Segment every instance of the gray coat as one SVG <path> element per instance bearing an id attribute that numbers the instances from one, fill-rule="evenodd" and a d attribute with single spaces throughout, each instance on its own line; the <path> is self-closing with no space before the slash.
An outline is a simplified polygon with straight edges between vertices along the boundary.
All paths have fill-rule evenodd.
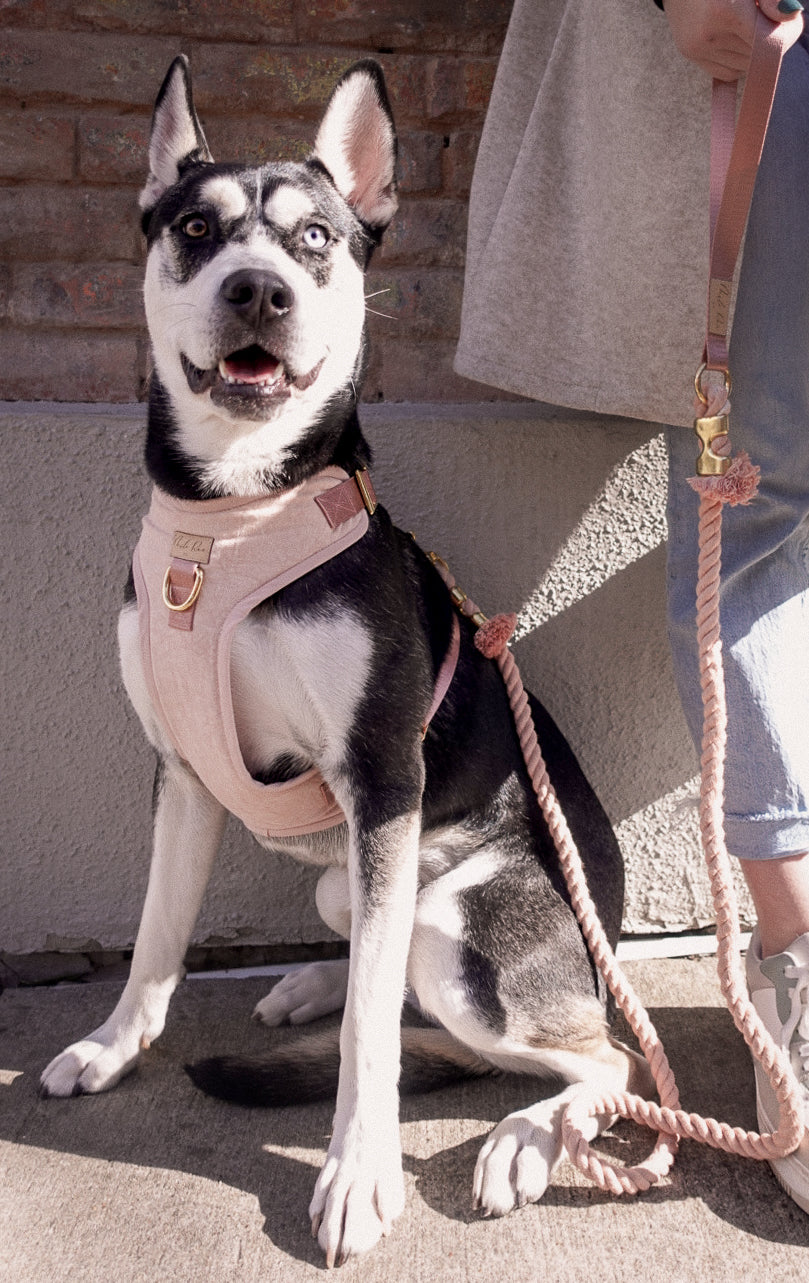
<path id="1" fill-rule="evenodd" d="M 664 16 L 650 0 L 516 0 L 478 155 L 471 196 L 465 293 L 456 368 L 464 376 L 549 403 L 665 423 L 692 424 L 693 379 L 703 344 L 708 246 L 708 189 L 710 79 L 676 52 Z"/>

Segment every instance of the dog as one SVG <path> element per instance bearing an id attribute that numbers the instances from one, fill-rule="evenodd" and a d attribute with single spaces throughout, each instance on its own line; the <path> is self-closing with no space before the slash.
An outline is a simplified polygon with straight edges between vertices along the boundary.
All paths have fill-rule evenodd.
<path id="1" fill-rule="evenodd" d="M 344 1007 L 338 1047 L 313 1036 L 257 1065 L 223 1057 L 189 1070 L 204 1089 L 234 1101 L 300 1102 L 337 1089 L 333 1134 L 308 1213 L 329 1266 L 366 1251 L 389 1231 L 405 1205 L 398 1116 L 400 1063 L 418 1089 L 455 1077 L 506 1071 L 564 1080 L 565 1090 L 505 1119 L 485 1143 L 474 1174 L 474 1204 L 491 1215 L 541 1198 L 561 1153 L 561 1119 L 567 1102 L 581 1089 L 649 1089 L 644 1062 L 609 1035 L 605 995 L 576 920 L 525 768 L 501 674 L 473 643 L 474 626 L 459 615 L 431 559 L 376 506 L 357 406 L 366 362 L 365 269 L 397 207 L 395 129 L 381 68 L 369 59 L 352 65 L 333 89 L 308 160 L 251 166 L 214 163 L 193 104 L 188 62 L 174 61 L 156 100 L 149 150 L 150 172 L 141 200 L 147 247 L 145 300 L 153 357 L 145 456 L 155 490 L 120 617 L 120 653 L 125 688 L 157 753 L 153 857 L 129 981 L 106 1023 L 55 1058 L 42 1073 L 42 1094 L 60 1097 L 108 1090 L 135 1067 L 140 1049 L 160 1035 L 229 809 L 240 815 L 266 845 L 322 867 L 315 900 L 325 923 L 350 941 L 349 959 L 312 964 L 283 978 L 255 1011 L 267 1025 L 301 1024 Z M 530 701 L 550 775 L 582 855 L 598 911 L 613 944 L 619 932 L 623 898 L 623 863 L 611 826 L 565 740 L 538 700 Z M 216 627 L 206 623 L 217 602 L 217 555 L 233 536 L 233 519 L 259 573 L 220 605 Z M 406 987 L 425 1016 L 420 1026 L 399 1028 Z M 208 635 L 209 652 L 195 670 L 181 648 Z M 289 800 L 302 780 L 312 814 L 301 822 Z M 272 832 L 261 809 L 267 797 L 281 807 Z M 264 510 L 293 524 L 264 534 Z M 286 546 L 289 555 L 265 569 L 269 546 Z M 160 647 L 175 656 L 163 674 Z"/>

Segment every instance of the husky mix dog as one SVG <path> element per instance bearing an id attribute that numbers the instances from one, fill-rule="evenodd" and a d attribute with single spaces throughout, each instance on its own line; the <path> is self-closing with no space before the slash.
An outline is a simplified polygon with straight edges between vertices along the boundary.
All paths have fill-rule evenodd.
<path id="1" fill-rule="evenodd" d="M 307 1033 L 260 1064 L 225 1058 L 189 1070 L 201 1087 L 231 1100 L 282 1104 L 337 1092 L 333 1134 L 308 1213 L 329 1265 L 368 1250 L 402 1213 L 404 1196 L 398 1116 L 398 1088 L 421 1088 L 456 1077 L 505 1071 L 554 1078 L 564 1091 L 504 1119 L 483 1146 L 474 1175 L 474 1204 L 493 1215 L 541 1198 L 561 1151 L 560 1122 L 567 1101 L 583 1088 L 648 1090 L 645 1065 L 608 1035 L 604 995 L 558 870 L 556 855 L 529 783 L 498 666 L 480 653 L 429 558 L 369 498 L 369 452 L 356 415 L 366 358 L 364 271 L 396 208 L 396 137 L 381 70 L 370 60 L 354 64 L 333 90 L 309 160 L 251 167 L 214 163 L 192 103 L 188 63 L 175 60 L 156 102 L 150 145 L 150 174 L 141 198 L 148 254 L 144 295 L 154 355 L 145 460 L 167 523 L 180 522 L 166 555 L 162 591 L 148 585 L 147 549 L 137 556 L 120 621 L 121 664 L 128 693 L 158 754 L 152 866 L 129 982 L 106 1023 L 55 1058 L 41 1077 L 44 1095 L 63 1096 L 107 1090 L 135 1067 L 140 1049 L 161 1033 L 229 808 L 241 814 L 203 751 L 218 715 L 235 733 L 241 789 L 282 793 L 303 776 L 319 788 L 314 824 L 299 826 L 285 811 L 274 833 L 250 810 L 245 820 L 264 844 L 321 867 L 316 903 L 325 923 L 350 941 L 350 959 L 311 964 L 278 982 L 255 1012 L 267 1025 L 299 1024 L 344 1008 L 338 1047 Z M 623 891 L 622 861 L 610 825 L 567 745 L 539 702 L 531 704 L 550 775 L 582 855 L 600 915 L 613 942 L 619 932 Z M 217 524 L 235 513 L 262 558 L 271 545 L 292 546 L 299 574 L 276 565 L 242 588 L 237 621 L 221 628 L 197 681 L 226 712 L 196 711 L 203 698 L 182 685 L 190 658 L 160 678 L 154 648 L 182 646 L 205 633 L 205 610 L 215 602 L 216 555 L 233 536 Z M 332 489 L 348 501 L 347 515 L 332 511 L 312 553 L 294 513 Z M 292 534 L 262 533 L 263 509 L 293 513 Z M 401 1003 L 407 987 L 425 1016 L 423 1027 L 400 1028 Z M 194 707 L 191 730 L 179 728 L 181 703 Z M 159 542 L 160 512 L 154 507 L 145 525 Z M 233 734 L 219 756 L 233 774 Z"/>

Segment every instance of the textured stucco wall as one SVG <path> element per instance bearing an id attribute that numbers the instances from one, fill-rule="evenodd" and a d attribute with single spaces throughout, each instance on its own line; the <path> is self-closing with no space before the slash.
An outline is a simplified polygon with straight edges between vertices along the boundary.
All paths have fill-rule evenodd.
<path id="1" fill-rule="evenodd" d="M 626 928 L 631 931 L 681 930 L 713 921 L 689 797 L 697 763 L 674 692 L 664 625 L 664 447 L 657 428 L 644 424 L 569 415 L 530 405 L 448 406 L 367 406 L 362 417 L 376 452 L 375 485 L 396 520 L 449 560 L 457 579 L 486 611 L 520 610 L 518 658 L 525 680 L 543 699 L 570 739 L 614 821 L 628 862 Z M 116 614 L 148 487 L 140 462 L 143 424 L 142 407 L 16 405 L 0 407 L 5 466 L 0 506 L 3 724 L 0 951 L 122 949 L 134 940 L 148 869 L 152 756 L 119 684 L 115 646 Z M 233 823 L 194 935 L 195 943 L 298 943 L 329 938 L 312 905 L 313 874 L 285 858 L 263 854 Z"/>

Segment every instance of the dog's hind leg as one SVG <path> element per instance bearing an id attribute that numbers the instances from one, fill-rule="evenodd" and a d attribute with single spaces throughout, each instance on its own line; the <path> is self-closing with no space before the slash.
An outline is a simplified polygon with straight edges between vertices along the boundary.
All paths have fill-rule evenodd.
<path id="1" fill-rule="evenodd" d="M 276 1026 L 286 1022 L 294 1025 L 307 1023 L 343 1008 L 346 1002 L 349 968 L 349 959 L 336 959 L 310 963 L 291 972 L 280 980 L 266 997 L 258 1003 L 253 1013 L 255 1018 L 270 1026 Z M 348 873 L 344 867 L 333 866 L 326 869 L 318 881 L 316 892 L 316 904 L 321 917 L 327 926 L 346 939 L 350 939 L 351 915 Z"/>
<path id="2" fill-rule="evenodd" d="M 157 770 L 153 855 L 148 887 L 128 982 L 115 1009 L 105 1023 L 87 1037 L 69 1047 L 49 1064 L 41 1077 L 41 1091 L 45 1096 L 69 1096 L 103 1091 L 112 1087 L 136 1065 L 139 1051 L 161 1033 L 171 995 L 182 975 L 182 963 L 222 834 L 226 812 L 176 757 Z"/>
<path id="3" fill-rule="evenodd" d="M 342 1009 L 345 1005 L 348 983 L 349 959 L 313 961 L 286 974 L 254 1008 L 254 1018 L 271 1027 L 287 1023 L 294 1025 L 305 1024 Z"/>
<path id="4" fill-rule="evenodd" d="M 649 1097 L 653 1092 L 645 1062 L 620 1044 L 610 1042 L 602 1049 L 603 1059 L 593 1058 L 591 1076 L 570 1085 L 560 1093 L 510 1114 L 493 1130 L 479 1153 L 473 1180 L 473 1205 L 485 1214 L 498 1216 L 542 1198 L 556 1169 L 563 1157 L 562 1120 L 568 1104 L 582 1092 L 620 1092 L 627 1089 Z M 610 1116 L 589 1117 L 583 1131 L 589 1142 L 614 1121 Z"/>
<path id="5" fill-rule="evenodd" d="M 561 1154 L 561 1123 L 566 1105 L 574 1093 L 592 1088 L 651 1094 L 651 1078 L 644 1060 L 609 1037 L 589 957 L 571 910 L 536 860 L 516 858 L 513 851 L 490 849 L 469 858 L 427 886 L 419 895 L 408 973 L 423 1007 L 457 1039 L 492 1065 L 511 1072 L 566 1081 L 571 1085 L 562 1093 L 507 1117 L 494 1131 L 482 1149 L 475 1175 L 475 1201 L 488 1214 L 500 1214 L 542 1197 Z M 593 1135 L 608 1121 L 600 1120 L 594 1126 Z"/>

